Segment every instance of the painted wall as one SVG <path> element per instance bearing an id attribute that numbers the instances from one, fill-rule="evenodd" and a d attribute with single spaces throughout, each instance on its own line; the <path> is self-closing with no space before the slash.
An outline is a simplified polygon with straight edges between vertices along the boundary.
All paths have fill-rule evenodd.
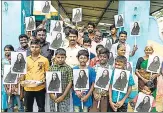
<path id="1" fill-rule="evenodd" d="M 3 50 L 5 45 L 9 44 L 13 45 L 15 49 L 18 48 L 19 44 L 18 37 L 21 33 L 21 1 L 2 1 L 2 59 L 4 56 L 4 52 Z"/>

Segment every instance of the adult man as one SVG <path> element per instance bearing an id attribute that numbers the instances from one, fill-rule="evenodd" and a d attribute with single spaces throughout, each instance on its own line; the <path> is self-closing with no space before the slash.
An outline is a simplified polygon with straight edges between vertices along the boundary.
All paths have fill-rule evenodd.
<path id="1" fill-rule="evenodd" d="M 36 39 L 40 41 L 41 51 L 41 53 L 40 54 L 45 57 L 48 58 L 49 62 L 50 63 L 51 63 L 51 59 L 54 53 L 54 51 L 49 49 L 50 43 L 46 41 L 46 29 L 42 28 L 38 28 L 36 31 Z"/>
<path id="2" fill-rule="evenodd" d="M 88 34 L 89 38 L 92 39 L 95 37 L 94 31 L 95 27 L 95 24 L 91 22 L 89 22 L 87 26 Z"/>
<path id="3" fill-rule="evenodd" d="M 74 29 L 70 29 L 69 34 L 69 39 L 68 37 L 69 43 L 70 44 L 66 47 L 65 48 L 67 54 L 65 55 L 67 56 L 66 61 L 67 64 L 72 67 L 76 65 L 78 65 L 78 61 L 76 57 L 77 54 L 80 49 L 83 49 L 81 47 L 77 45 L 78 33 L 78 31 Z"/>
<path id="4" fill-rule="evenodd" d="M 117 48 L 118 44 L 124 44 L 126 48 L 126 51 L 125 56 L 129 62 L 129 57 L 135 56 L 134 55 L 135 53 L 137 49 L 138 49 L 136 45 L 135 44 L 132 51 L 130 51 L 130 47 L 129 44 L 126 43 L 127 37 L 127 32 L 125 31 L 121 31 L 119 34 L 119 42 L 115 44 L 112 45 L 111 51 L 113 54 L 114 58 L 118 57 L 117 56 Z"/>
<path id="5" fill-rule="evenodd" d="M 116 25 L 111 25 L 110 27 L 111 35 L 107 38 L 110 39 L 112 44 L 114 44 L 118 42 L 119 40 L 117 34 L 117 30 L 115 26 Z"/>
<path id="6" fill-rule="evenodd" d="M 45 87 L 45 72 L 48 71 L 49 65 L 48 59 L 40 55 L 41 45 L 39 41 L 40 40 L 33 40 L 35 41 L 31 41 L 30 47 L 31 55 L 27 57 L 27 73 L 24 77 L 25 82 L 26 81 L 28 80 L 32 80 L 36 81 L 33 87 L 29 87 L 29 82 L 26 87 L 26 85 L 24 85 L 25 95 L 24 97 L 25 103 L 26 112 L 33 112 L 33 106 L 34 100 L 36 97 L 36 101 L 38 106 L 38 111 L 41 112 L 45 112 L 45 92 L 46 94 Z"/>

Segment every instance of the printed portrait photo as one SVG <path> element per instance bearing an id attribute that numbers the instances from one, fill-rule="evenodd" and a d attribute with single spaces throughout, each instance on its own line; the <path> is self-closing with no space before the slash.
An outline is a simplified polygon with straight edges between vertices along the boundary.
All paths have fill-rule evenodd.
<path id="1" fill-rule="evenodd" d="M 141 92 L 138 94 L 138 97 L 135 108 L 134 112 L 150 112 L 151 110 L 152 105 L 154 98 L 151 96 L 145 94 Z"/>
<path id="2" fill-rule="evenodd" d="M 63 21 L 53 20 L 51 20 L 50 29 L 51 34 L 52 33 L 57 31 L 58 32 L 63 32 Z"/>
<path id="3" fill-rule="evenodd" d="M 72 20 L 74 22 L 78 22 L 82 21 L 82 8 L 74 8 L 73 11 L 72 17 L 73 15 Z"/>
<path id="4" fill-rule="evenodd" d="M 132 22 L 130 25 L 130 35 L 133 36 L 140 36 L 140 22 Z"/>
<path id="5" fill-rule="evenodd" d="M 123 14 L 119 14 L 121 15 L 116 15 L 114 16 L 115 22 L 116 29 L 117 28 L 119 28 L 124 26 L 124 20 L 123 16 L 124 18 Z"/>
<path id="6" fill-rule="evenodd" d="M 73 69 L 73 78 L 74 90 L 85 90 L 89 89 L 89 82 L 88 69 Z"/>
<path id="7" fill-rule="evenodd" d="M 127 62 L 127 65 L 126 70 L 130 72 L 132 75 L 133 73 L 133 63 L 131 62 Z"/>
<path id="8" fill-rule="evenodd" d="M 147 69 L 148 72 L 157 73 L 161 72 L 160 71 L 161 65 L 162 60 L 160 56 L 154 55 L 150 55 L 149 57 Z"/>
<path id="9" fill-rule="evenodd" d="M 125 93 L 127 92 L 128 84 L 128 83 L 130 72 L 125 70 L 115 69 L 113 81 L 113 85 L 112 86 L 113 90 Z"/>
<path id="10" fill-rule="evenodd" d="M 11 71 L 12 73 L 21 74 L 26 74 L 27 69 L 26 68 L 26 55 L 27 57 L 26 52 L 11 52 L 11 64 L 12 68 Z"/>
<path id="11" fill-rule="evenodd" d="M 109 89 L 109 85 L 112 73 L 112 70 L 101 68 L 99 68 L 96 73 L 96 76 L 95 83 L 94 87 L 103 89 L 104 90 L 108 90 Z"/>
<path id="12" fill-rule="evenodd" d="M 17 82 L 18 74 L 12 73 L 11 72 L 11 65 L 4 65 L 4 72 L 3 83 L 6 84 L 17 84 Z"/>
<path id="13" fill-rule="evenodd" d="M 47 1 L 42 2 L 42 11 L 41 9 L 42 13 L 50 13 L 50 11 L 51 1 L 45 0 Z"/>
<path id="14" fill-rule="evenodd" d="M 112 43 L 110 39 L 107 39 L 106 41 L 105 48 L 107 48 L 110 52 L 112 45 Z"/>
<path id="15" fill-rule="evenodd" d="M 53 71 L 55 72 L 46 72 L 46 85 L 47 93 L 62 93 L 61 78 L 61 72 L 57 71 Z"/>
<path id="16" fill-rule="evenodd" d="M 29 16 L 31 17 L 26 17 L 25 19 L 26 27 L 26 31 L 31 31 L 36 30 L 35 16 Z"/>
<path id="17" fill-rule="evenodd" d="M 115 64 L 114 63 L 114 59 L 115 60 L 112 52 L 110 52 L 108 64 L 111 65 Z"/>
<path id="18" fill-rule="evenodd" d="M 62 47 L 63 43 L 63 33 L 58 32 L 54 32 L 55 34 L 55 35 L 51 37 L 50 42 L 50 49 L 55 50 L 61 47 Z"/>

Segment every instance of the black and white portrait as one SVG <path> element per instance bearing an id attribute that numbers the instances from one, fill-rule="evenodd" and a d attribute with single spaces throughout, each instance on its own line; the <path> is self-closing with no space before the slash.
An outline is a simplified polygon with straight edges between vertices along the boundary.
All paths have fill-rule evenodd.
<path id="1" fill-rule="evenodd" d="M 25 19 L 26 27 L 26 31 L 32 31 L 36 29 L 35 21 L 35 17 L 33 16 L 29 16 L 31 17 L 26 17 Z"/>
<path id="2" fill-rule="evenodd" d="M 89 89 L 89 83 L 88 70 L 86 69 L 74 69 L 73 72 L 73 77 L 74 81 L 73 79 L 74 83 L 74 90 L 84 90 Z"/>
<path id="3" fill-rule="evenodd" d="M 13 73 L 22 74 L 26 74 L 26 52 L 11 52 L 11 65 L 12 67 L 11 72 Z"/>
<path id="4" fill-rule="evenodd" d="M 125 70 L 115 69 L 113 81 L 113 90 L 119 91 L 125 93 L 127 92 L 128 82 L 130 72 Z"/>
<path id="5" fill-rule="evenodd" d="M 127 62 L 127 65 L 126 70 L 130 72 L 132 75 L 132 62 Z"/>
<path id="6" fill-rule="evenodd" d="M 95 87 L 100 88 L 106 90 L 108 90 L 111 77 L 112 71 L 107 69 L 102 68 L 98 68 L 98 69 L 96 73 Z"/>
<path id="7" fill-rule="evenodd" d="M 46 72 L 46 81 L 47 89 L 47 93 L 61 93 L 62 92 L 61 87 L 61 72 L 57 71 L 53 72 Z"/>
<path id="8" fill-rule="evenodd" d="M 135 110 L 133 111 L 138 112 L 150 112 L 151 110 L 152 105 L 153 101 L 154 98 L 151 96 L 145 94 L 141 92 L 138 94 L 138 98 L 136 103 Z"/>
<path id="9" fill-rule="evenodd" d="M 115 22 L 115 24 L 117 28 L 125 26 L 124 25 L 124 21 L 123 14 L 119 14 L 121 15 L 116 15 L 114 16 Z"/>
<path id="10" fill-rule="evenodd" d="M 140 23 L 138 22 L 135 22 L 131 23 L 130 27 L 131 35 L 132 36 L 140 36 Z"/>
<path id="11" fill-rule="evenodd" d="M 115 60 L 112 52 L 110 52 L 108 64 L 112 66 L 114 64 L 114 60 Z"/>
<path id="12" fill-rule="evenodd" d="M 160 72 L 161 64 L 162 60 L 161 57 L 153 55 L 152 57 L 152 55 L 150 56 L 149 57 L 147 69 L 147 71 L 155 73 L 159 73 Z"/>
<path id="13" fill-rule="evenodd" d="M 55 26 L 54 25 L 53 31 L 56 31 L 61 32 L 62 28 L 60 21 L 56 21 Z"/>
<path id="14" fill-rule="evenodd" d="M 42 6 L 43 6 L 42 9 L 42 13 L 49 13 L 50 11 L 50 5 L 51 7 L 50 1 L 45 1 Z"/>
<path id="15" fill-rule="evenodd" d="M 63 40 L 62 36 L 63 38 L 62 33 L 58 32 L 57 31 L 55 37 L 51 37 L 55 39 L 51 40 L 50 45 L 50 49 L 56 50 L 57 49 L 61 47 L 62 47 L 63 41 Z"/>
<path id="16" fill-rule="evenodd" d="M 77 8 L 73 9 L 73 14 L 72 21 L 74 22 L 78 22 L 82 21 L 82 8 Z"/>
<path id="17" fill-rule="evenodd" d="M 109 39 L 106 40 L 105 48 L 107 48 L 110 52 L 112 45 L 111 40 Z"/>
<path id="18" fill-rule="evenodd" d="M 6 84 L 17 84 L 17 80 L 18 74 L 12 73 L 11 72 L 11 65 L 4 65 L 4 72 L 3 83 Z"/>

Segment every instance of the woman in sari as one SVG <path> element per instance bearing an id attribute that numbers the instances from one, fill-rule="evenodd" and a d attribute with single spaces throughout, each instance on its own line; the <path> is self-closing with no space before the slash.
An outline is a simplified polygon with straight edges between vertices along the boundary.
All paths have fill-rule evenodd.
<path id="1" fill-rule="evenodd" d="M 156 92 L 157 80 L 157 76 L 158 78 L 159 74 L 152 74 L 152 75 L 151 77 L 151 73 L 150 73 L 146 71 L 148 63 L 149 55 L 152 55 L 154 51 L 152 47 L 150 46 L 146 46 L 144 52 L 145 52 L 145 56 L 144 57 L 140 57 L 137 62 L 136 69 L 135 75 L 136 74 L 138 78 L 138 91 L 141 92 L 142 92 L 142 89 L 143 91 L 145 86 L 146 88 L 146 86 L 150 88 L 152 95 L 156 100 Z M 154 107 L 152 111 L 155 112 L 156 110 Z"/>

